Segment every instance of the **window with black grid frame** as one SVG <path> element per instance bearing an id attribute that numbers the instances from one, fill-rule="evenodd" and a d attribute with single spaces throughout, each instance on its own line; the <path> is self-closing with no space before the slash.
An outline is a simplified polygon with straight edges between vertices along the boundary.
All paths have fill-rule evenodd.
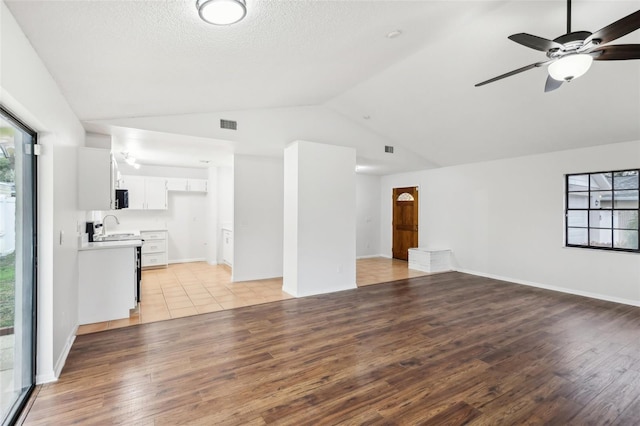
<path id="1" fill-rule="evenodd" d="M 640 252 L 639 247 L 640 226 L 639 222 L 640 210 L 639 198 L 640 188 L 640 169 L 631 169 L 605 172 L 570 174 L 566 176 L 566 197 L 565 201 L 566 209 L 566 219 L 565 236 L 566 246 L 633 252 Z"/>

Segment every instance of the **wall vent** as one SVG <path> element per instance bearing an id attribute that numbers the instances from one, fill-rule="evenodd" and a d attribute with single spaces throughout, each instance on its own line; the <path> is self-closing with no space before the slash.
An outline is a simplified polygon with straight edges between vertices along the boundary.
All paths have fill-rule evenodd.
<path id="1" fill-rule="evenodd" d="M 237 130 L 237 123 L 236 121 L 221 119 L 220 122 L 220 128 L 225 129 Z"/>
<path id="2" fill-rule="evenodd" d="M 394 151 L 394 147 L 392 146 L 385 146 L 385 153 L 393 153 Z"/>

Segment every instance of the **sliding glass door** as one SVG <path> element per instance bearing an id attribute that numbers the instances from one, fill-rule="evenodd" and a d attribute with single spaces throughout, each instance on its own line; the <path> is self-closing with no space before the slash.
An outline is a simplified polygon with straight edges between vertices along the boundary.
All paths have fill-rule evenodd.
<path id="1" fill-rule="evenodd" d="M 36 239 L 35 204 L 35 166 L 34 145 L 36 141 L 36 134 L 21 123 L 7 111 L 0 107 L 0 418 L 3 424 L 10 424 L 17 415 L 33 388 L 35 380 L 35 273 L 36 269 L 35 244 Z"/>

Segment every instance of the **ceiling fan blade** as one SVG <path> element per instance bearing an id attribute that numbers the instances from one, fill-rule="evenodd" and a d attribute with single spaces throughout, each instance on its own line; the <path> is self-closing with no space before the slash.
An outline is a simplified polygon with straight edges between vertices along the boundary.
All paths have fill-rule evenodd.
<path id="1" fill-rule="evenodd" d="M 508 37 L 511 40 L 515 42 L 530 48 L 541 51 L 547 52 L 552 49 L 561 49 L 565 46 L 554 41 L 546 39 L 540 37 L 525 33 L 517 33 L 519 34 L 514 34 Z"/>
<path id="2" fill-rule="evenodd" d="M 601 29 L 595 32 L 585 40 L 585 44 L 596 39 L 600 40 L 599 44 L 607 43 L 632 32 L 640 28 L 640 10 L 635 12 Z"/>
<path id="3" fill-rule="evenodd" d="M 498 76 L 488 80 L 482 82 L 475 85 L 475 87 L 479 87 L 496 81 L 528 70 L 547 64 L 549 61 L 541 62 L 531 64 L 526 66 L 509 72 Z"/>
<path id="4" fill-rule="evenodd" d="M 625 60 L 640 59 L 640 44 L 627 44 L 623 45 L 619 45 L 603 46 L 603 47 L 594 49 L 588 52 L 590 54 L 594 54 L 594 60 Z"/>
<path id="5" fill-rule="evenodd" d="M 554 79 L 550 76 L 548 76 L 545 85 L 544 93 L 549 92 L 557 89 L 561 86 L 563 82 Z"/>

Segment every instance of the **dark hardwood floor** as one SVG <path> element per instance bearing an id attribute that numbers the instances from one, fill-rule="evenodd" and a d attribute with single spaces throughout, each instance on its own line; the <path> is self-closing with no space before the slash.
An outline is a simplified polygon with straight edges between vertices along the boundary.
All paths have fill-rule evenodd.
<path id="1" fill-rule="evenodd" d="M 59 381 L 42 386 L 24 424 L 133 424 L 137 425 L 214 424 L 234 425 L 273 424 L 433 424 L 437 425 L 476 424 L 632 425 L 640 423 L 640 308 L 579 297 L 452 272 L 307 298 L 296 299 L 78 336 Z"/>

